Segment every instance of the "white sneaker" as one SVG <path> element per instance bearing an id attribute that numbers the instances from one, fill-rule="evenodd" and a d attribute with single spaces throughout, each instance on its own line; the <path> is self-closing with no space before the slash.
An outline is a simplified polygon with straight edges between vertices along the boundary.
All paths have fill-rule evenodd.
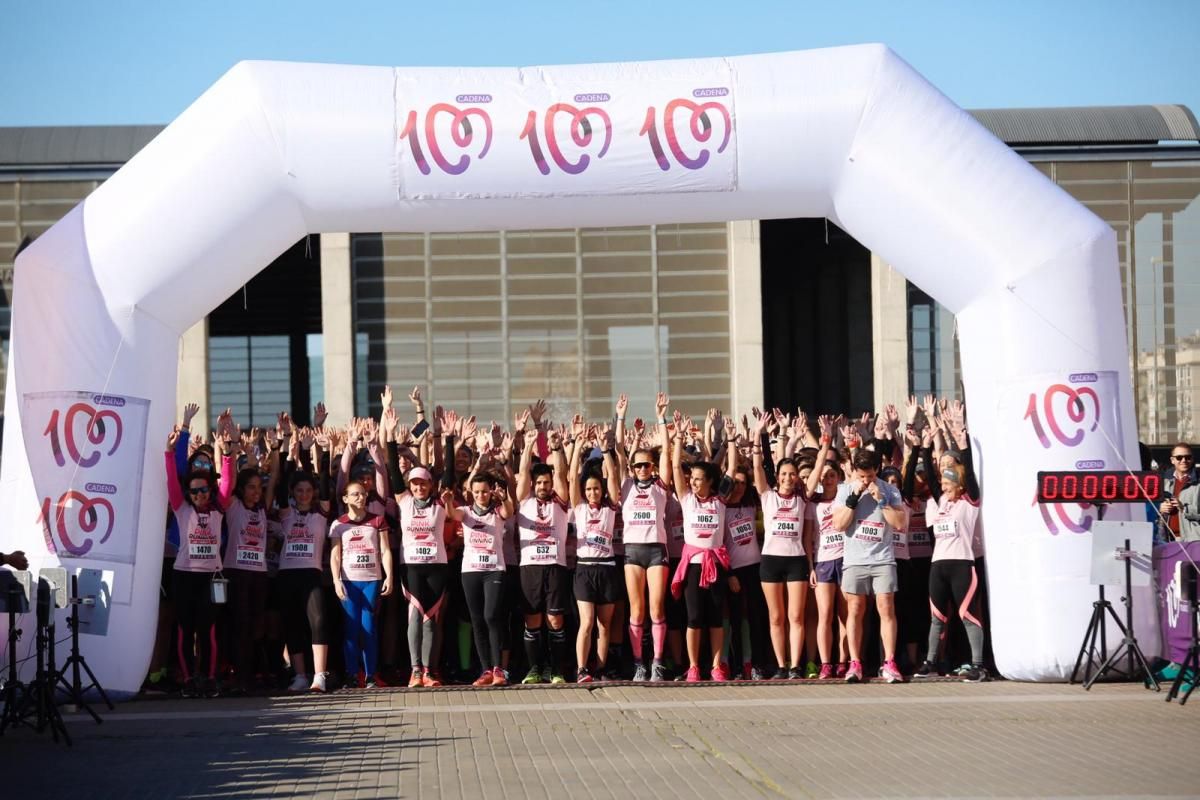
<path id="1" fill-rule="evenodd" d="M 309 676 L 297 674 L 287 688 L 289 692 L 303 692 L 307 690 L 311 684 Z"/>
<path id="2" fill-rule="evenodd" d="M 310 690 L 311 692 L 324 693 L 327 691 L 327 680 L 329 673 L 327 672 L 317 672 L 314 676 Z"/>

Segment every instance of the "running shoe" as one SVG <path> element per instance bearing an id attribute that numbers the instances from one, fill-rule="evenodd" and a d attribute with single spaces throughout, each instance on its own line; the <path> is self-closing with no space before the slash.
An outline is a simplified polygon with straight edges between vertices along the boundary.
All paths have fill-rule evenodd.
<path id="1" fill-rule="evenodd" d="M 421 688 L 423 684 L 422 679 L 423 671 L 420 666 L 414 666 L 411 673 L 408 684 L 408 688 Z"/>
<path id="2" fill-rule="evenodd" d="M 495 667 L 492 672 L 493 679 L 492 686 L 506 686 L 509 682 L 508 672 L 500 667 Z"/>
<path id="3" fill-rule="evenodd" d="M 553 685 L 561 685 L 566 683 L 565 677 L 559 672 L 556 671 L 551 673 L 549 683 Z"/>
<path id="4" fill-rule="evenodd" d="M 583 684 L 592 683 L 594 679 L 590 673 L 585 669 L 579 669 L 576 683 Z"/>
<path id="5" fill-rule="evenodd" d="M 913 679 L 926 679 L 939 677 L 938 672 L 934 664 L 925 659 L 913 674 Z"/>
<path id="6" fill-rule="evenodd" d="M 989 680 L 989 676 L 985 667 L 981 665 L 964 665 L 958 674 L 963 682 L 970 682 L 974 683 L 985 682 Z"/>
<path id="7" fill-rule="evenodd" d="M 425 670 L 422 674 L 422 688 L 434 688 L 441 687 L 442 683 L 438 677 L 430 670 Z"/>
<path id="8" fill-rule="evenodd" d="M 971 664 L 964 664 L 952 670 L 950 670 L 948 674 L 956 677 L 960 677 L 971 668 Z"/>
<path id="9" fill-rule="evenodd" d="M 643 663 L 637 663 L 634 674 L 632 678 L 633 682 L 646 682 L 648 679 L 648 673 L 646 667 Z"/>
<path id="10" fill-rule="evenodd" d="M 778 667 L 772 675 L 772 680 L 789 680 L 789 670 L 785 667 Z"/>
<path id="11" fill-rule="evenodd" d="M 312 683 L 309 689 L 311 692 L 318 693 L 326 693 L 328 690 L 327 685 L 329 676 L 329 672 L 319 672 L 314 675 Z"/>
<path id="12" fill-rule="evenodd" d="M 788 670 L 788 680 L 797 680 L 804 679 L 806 676 L 804 672 L 799 667 L 794 667 Z"/>
<path id="13" fill-rule="evenodd" d="M 714 682 L 725 682 L 729 680 L 727 670 L 724 664 L 720 664 L 713 667 L 710 674 L 710 679 Z"/>
<path id="14" fill-rule="evenodd" d="M 531 668 L 525 677 L 522 681 L 522 685 L 533 685 L 540 684 L 542 680 L 541 672 L 536 666 Z"/>
<path id="15" fill-rule="evenodd" d="M 848 671 L 848 662 L 839 662 L 836 667 L 836 677 L 839 679 L 843 679 L 846 675 Z"/>
<path id="16" fill-rule="evenodd" d="M 356 680 L 356 684 L 357 688 L 362 689 L 367 688 L 367 680 L 366 676 L 364 672 L 360 671 L 357 675 Z"/>
<path id="17" fill-rule="evenodd" d="M 391 684 L 383 678 L 382 675 L 378 673 L 371 678 L 367 680 L 365 688 L 369 689 L 384 688 L 388 688 Z"/>
<path id="18" fill-rule="evenodd" d="M 661 660 L 654 660 L 652 663 L 650 680 L 653 682 L 664 682 L 669 680 L 669 671 L 665 663 Z"/>
<path id="19" fill-rule="evenodd" d="M 205 683 L 203 693 L 204 697 L 209 698 L 216 698 L 221 696 L 221 691 L 219 682 L 215 679 L 210 678 Z"/>
<path id="20" fill-rule="evenodd" d="M 860 662 L 856 660 L 852 660 L 849 664 L 844 679 L 846 683 L 857 683 L 862 681 L 862 667 Z"/>
<path id="21" fill-rule="evenodd" d="M 698 666 L 690 666 L 686 672 L 685 677 L 685 682 L 690 683 L 696 683 L 701 681 L 700 671 Z"/>
<path id="22" fill-rule="evenodd" d="M 605 679 L 609 681 L 620 681 L 624 679 L 621 670 L 621 668 L 615 663 L 608 666 L 604 674 Z"/>
<path id="23" fill-rule="evenodd" d="M 820 668 L 817 678 L 820 680 L 828 680 L 835 677 L 834 666 L 829 663 L 823 663 Z"/>
<path id="24" fill-rule="evenodd" d="M 880 670 L 880 676 L 888 683 L 895 683 L 904 681 L 903 675 L 897 665 L 894 659 L 890 659 L 884 663 Z"/>
<path id="25" fill-rule="evenodd" d="M 486 670 L 472 684 L 475 687 L 489 687 L 495 684 L 494 673 L 492 670 Z"/>
<path id="26" fill-rule="evenodd" d="M 807 664 L 805 670 L 805 677 L 808 679 L 814 679 L 819 677 L 819 668 L 817 664 L 810 660 Z"/>
<path id="27" fill-rule="evenodd" d="M 541 675 L 543 683 L 551 683 L 554 675 L 554 671 L 551 667 L 547 666 L 542 669 Z"/>
<path id="28" fill-rule="evenodd" d="M 196 681 L 192 680 L 185 680 L 182 686 L 181 691 L 182 697 L 190 699 L 198 697 L 201 693 Z"/>
<path id="29" fill-rule="evenodd" d="M 750 673 L 750 681 L 761 681 L 766 679 L 766 677 L 762 670 L 757 667 L 752 667 Z"/>
<path id="30" fill-rule="evenodd" d="M 289 692 L 305 692 L 312 684 L 312 680 L 306 675 L 297 674 L 287 688 Z"/>

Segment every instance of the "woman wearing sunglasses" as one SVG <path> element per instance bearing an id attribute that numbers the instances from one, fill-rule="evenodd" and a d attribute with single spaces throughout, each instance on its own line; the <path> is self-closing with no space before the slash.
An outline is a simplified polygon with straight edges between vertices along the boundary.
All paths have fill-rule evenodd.
<path id="1" fill-rule="evenodd" d="M 176 607 L 178 656 L 183 676 L 183 696 L 192 698 L 202 694 L 213 698 L 219 694 L 216 683 L 217 655 L 214 608 L 211 599 L 212 576 L 221 570 L 221 537 L 222 513 L 216 508 L 213 472 L 190 471 L 180 484 L 174 453 L 178 432 L 172 432 L 166 443 L 165 463 L 169 504 L 180 530 L 180 542 L 174 565 L 173 581 Z"/>
<path id="2" fill-rule="evenodd" d="M 670 444 L 665 415 L 670 398 L 660 391 L 656 399 L 660 455 L 657 475 L 651 450 L 645 447 L 635 447 L 632 457 L 632 477 L 623 481 L 620 494 L 624 527 L 625 558 L 624 571 L 629 603 L 629 642 L 635 668 L 633 679 L 637 683 L 648 679 L 643 650 L 643 636 L 646 618 L 646 594 L 648 588 L 653 650 L 651 681 L 666 681 L 667 673 L 662 657 L 667 633 L 666 601 L 668 586 L 667 532 L 665 522 L 669 486 L 664 481 L 670 482 Z M 623 443 L 628 399 L 623 393 L 616 403 L 617 441 Z"/>

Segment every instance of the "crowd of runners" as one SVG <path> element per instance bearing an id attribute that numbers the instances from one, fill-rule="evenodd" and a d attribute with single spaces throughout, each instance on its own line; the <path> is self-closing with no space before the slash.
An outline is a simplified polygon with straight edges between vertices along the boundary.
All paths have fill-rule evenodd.
<path id="1" fill-rule="evenodd" d="M 321 692 L 343 687 L 434 687 L 453 682 L 483 687 L 575 681 L 881 680 L 892 682 L 950 675 L 971 682 L 988 679 L 980 504 L 962 403 L 928 397 L 851 418 L 755 410 L 738 418 L 713 408 L 695 421 L 658 394 L 652 419 L 631 419 L 624 394 L 607 420 L 551 419 L 541 401 L 519 412 L 508 427 L 425 404 L 417 387 L 402 410 L 385 387 L 380 417 L 331 428 L 319 404 L 308 428 L 281 412 L 273 429 L 246 429 L 225 410 L 208 439 L 190 431 L 198 406 L 189 405 L 166 443 L 164 458 L 169 502 L 159 633 L 146 690 L 209 696 L 278 689 Z"/>

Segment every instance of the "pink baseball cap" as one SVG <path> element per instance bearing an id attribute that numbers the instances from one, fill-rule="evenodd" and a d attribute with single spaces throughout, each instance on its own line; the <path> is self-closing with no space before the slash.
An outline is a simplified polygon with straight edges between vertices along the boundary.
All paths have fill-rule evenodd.
<path id="1" fill-rule="evenodd" d="M 415 479 L 421 479 L 426 481 L 432 483 L 433 479 L 431 474 L 425 467 L 414 467 L 408 474 L 408 479 L 410 482 Z"/>

